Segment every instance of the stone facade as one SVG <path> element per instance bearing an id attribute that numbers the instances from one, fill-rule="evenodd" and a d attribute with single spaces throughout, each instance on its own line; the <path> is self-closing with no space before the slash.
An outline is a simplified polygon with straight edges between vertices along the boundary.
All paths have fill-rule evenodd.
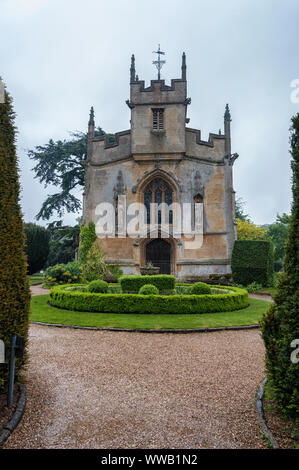
<path id="1" fill-rule="evenodd" d="M 92 107 L 88 129 L 88 153 L 87 151 L 85 190 L 83 204 L 83 223 L 87 224 L 92 220 L 97 223 L 96 206 L 102 202 L 111 202 L 117 209 L 117 196 L 126 195 L 127 206 L 135 202 L 144 202 L 145 192 L 154 182 L 164 185 L 157 196 L 171 192 L 172 202 L 187 203 L 202 202 L 204 211 L 203 238 L 202 246 L 197 249 L 186 249 L 184 236 L 179 238 L 170 233 L 169 238 L 163 239 L 163 231 L 158 233 L 163 242 L 149 244 L 154 240 L 149 235 L 141 237 L 101 237 L 101 246 L 106 253 L 108 263 L 118 264 L 125 273 L 139 273 L 141 267 L 149 261 L 158 262 L 155 253 L 160 252 L 164 265 L 162 272 L 171 272 L 180 280 L 189 280 L 216 273 L 221 274 L 230 273 L 230 259 L 236 232 L 234 192 L 232 182 L 232 167 L 237 154 L 231 155 L 230 126 L 230 113 L 227 105 L 224 116 L 224 134 L 210 134 L 208 141 L 203 141 L 199 130 L 188 128 L 187 107 L 191 101 L 187 96 L 186 65 L 184 53 L 183 55 L 181 79 L 172 80 L 170 87 L 162 80 L 153 80 L 148 88 L 135 76 L 135 59 L 132 55 L 130 90 L 130 99 L 127 103 L 131 110 L 130 130 L 117 133 L 113 144 L 105 137 L 94 137 L 94 116 Z"/>

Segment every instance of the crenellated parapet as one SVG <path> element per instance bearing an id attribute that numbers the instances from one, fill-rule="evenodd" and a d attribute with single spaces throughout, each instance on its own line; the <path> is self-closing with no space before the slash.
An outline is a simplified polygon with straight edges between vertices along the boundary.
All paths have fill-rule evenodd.
<path id="1" fill-rule="evenodd" d="M 186 101 L 187 86 L 186 81 L 179 79 L 172 79 L 170 86 L 165 84 L 165 80 L 151 80 L 151 85 L 145 88 L 145 82 L 141 80 L 131 83 L 130 88 L 130 99 L 129 104 L 131 108 L 137 106 L 150 104 L 153 105 L 159 105 L 180 104 L 186 106 L 191 100 Z"/>
<path id="2" fill-rule="evenodd" d="M 109 136 L 107 135 L 96 137 L 91 141 L 92 149 L 90 163 L 92 165 L 99 165 L 122 160 L 125 160 L 131 157 L 131 133 L 130 129 L 125 131 L 115 133 L 115 138 L 114 142 L 109 142 Z"/>
<path id="3" fill-rule="evenodd" d="M 201 131 L 196 129 L 186 128 L 186 156 L 200 159 L 213 162 L 213 161 L 223 163 L 224 159 L 225 151 L 225 136 L 221 134 L 210 133 L 209 136 L 208 141 L 202 140 L 201 135 Z"/>

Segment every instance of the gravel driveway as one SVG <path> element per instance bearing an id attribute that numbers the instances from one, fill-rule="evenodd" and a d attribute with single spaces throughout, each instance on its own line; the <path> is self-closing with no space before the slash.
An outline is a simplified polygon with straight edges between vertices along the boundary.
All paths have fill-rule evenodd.
<path id="1" fill-rule="evenodd" d="M 30 330 L 27 407 L 23 419 L 17 429 L 5 444 L 5 448 L 259 448 L 264 447 L 255 410 L 255 396 L 259 384 L 264 376 L 264 347 L 258 330 L 228 331 L 211 333 L 175 334 L 150 334 L 63 329 L 31 325 Z"/>

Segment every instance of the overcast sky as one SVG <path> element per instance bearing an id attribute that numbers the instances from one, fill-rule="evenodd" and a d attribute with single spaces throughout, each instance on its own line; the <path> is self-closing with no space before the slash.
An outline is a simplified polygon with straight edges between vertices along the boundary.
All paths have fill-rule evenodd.
<path id="1" fill-rule="evenodd" d="M 188 109 L 189 127 L 202 129 L 202 138 L 207 139 L 209 133 L 223 129 L 224 104 L 229 103 L 232 117 L 232 150 L 240 155 L 234 166 L 234 187 L 238 196 L 246 200 L 246 211 L 257 224 L 272 223 L 277 213 L 290 212 L 291 180 L 289 146 L 290 117 L 299 111 L 299 104 L 291 101 L 291 81 L 299 78 L 299 36 L 298 32 L 299 0 L 293 0 L 35 0 L 0 0 L 0 73 L 13 97 L 19 131 L 18 152 L 20 160 L 23 210 L 26 221 L 33 221 L 47 194 L 53 192 L 53 188 L 44 189 L 35 178 L 32 170 L 33 162 L 27 157 L 26 150 L 47 142 L 50 138 L 67 139 L 69 131 L 86 130 L 90 106 L 95 108 L 96 123 L 109 133 L 129 129 L 129 110 L 124 101 L 129 98 L 129 71 L 131 54 L 135 53 L 137 74 L 147 83 L 157 76 L 152 64 L 153 53 L 159 42 L 166 53 L 167 62 L 162 71 L 167 84 L 171 79 L 180 77 L 181 55 L 184 50 L 187 56 L 188 95 L 193 100 Z M 78 215 L 65 215 L 64 223 L 73 224 Z"/>

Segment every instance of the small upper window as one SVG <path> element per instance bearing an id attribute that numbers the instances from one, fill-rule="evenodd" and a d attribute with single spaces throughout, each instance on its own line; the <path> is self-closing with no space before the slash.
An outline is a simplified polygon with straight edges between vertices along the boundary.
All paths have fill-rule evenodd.
<path id="1" fill-rule="evenodd" d="M 162 108 L 154 108 L 152 109 L 153 113 L 153 130 L 163 130 L 164 128 L 164 109 Z"/>

